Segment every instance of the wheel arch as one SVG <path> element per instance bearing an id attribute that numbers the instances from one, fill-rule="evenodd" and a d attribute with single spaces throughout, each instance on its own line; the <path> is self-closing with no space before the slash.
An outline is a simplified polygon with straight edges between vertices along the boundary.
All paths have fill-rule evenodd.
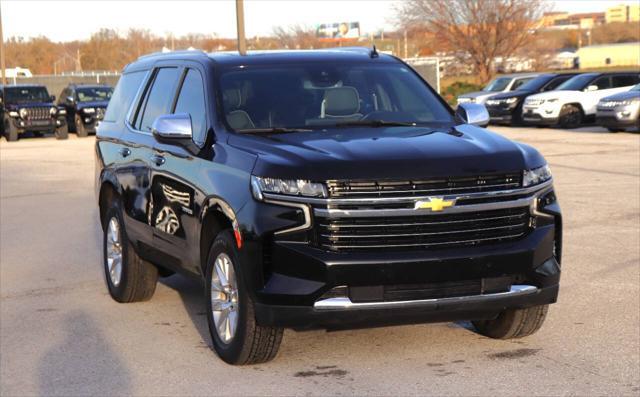
<path id="1" fill-rule="evenodd" d="M 201 269 L 204 275 L 206 271 L 206 263 L 209 250 L 215 239 L 223 230 L 229 229 L 233 229 L 236 219 L 236 215 L 231 206 L 219 197 L 212 197 L 205 200 L 200 218 L 201 229 L 200 234 L 199 256 Z"/>
<path id="2" fill-rule="evenodd" d="M 119 200 L 121 196 L 119 191 L 113 181 L 107 179 L 102 181 L 98 197 L 99 213 L 101 226 L 103 227 L 106 214 L 109 208 L 111 203 L 116 200 Z"/>

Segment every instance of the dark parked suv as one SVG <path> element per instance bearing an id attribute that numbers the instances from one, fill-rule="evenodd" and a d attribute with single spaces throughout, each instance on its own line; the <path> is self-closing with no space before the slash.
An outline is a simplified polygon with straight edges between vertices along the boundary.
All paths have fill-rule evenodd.
<path id="1" fill-rule="evenodd" d="M 544 92 L 555 90 L 558 86 L 567 80 L 576 75 L 576 73 L 570 73 L 556 74 L 550 73 L 548 74 L 542 74 L 527 82 L 513 91 L 498 94 L 491 97 L 485 101 L 485 105 L 489 113 L 492 124 L 518 125 L 522 124 L 522 106 L 526 97 L 535 93 Z"/>
<path id="2" fill-rule="evenodd" d="M 0 115 L 2 122 L 0 126 L 0 133 L 5 136 L 8 141 L 16 141 L 22 133 L 30 132 L 39 135 L 46 133 L 54 133 L 57 139 L 67 139 L 67 132 L 64 117 L 64 110 L 59 109 L 54 105 L 55 97 L 50 96 L 45 86 L 37 85 L 11 85 L 4 86 L 0 85 Z"/>
<path id="3" fill-rule="evenodd" d="M 562 219 L 545 159 L 532 148 L 473 125 L 487 123 L 488 115 L 482 104 L 461 104 L 456 114 L 423 79 L 399 59 L 365 49 L 334 50 L 208 54 L 190 51 L 142 57 L 125 68 L 98 131 L 96 145 L 96 190 L 104 236 L 104 267 L 109 293 L 119 303 L 150 299 L 158 277 L 180 272 L 205 281 L 204 304 L 215 351 L 228 363 L 244 364 L 268 361 L 276 355 L 285 327 L 340 329 L 359 327 L 471 319 L 479 333 L 494 338 L 524 337 L 538 330 L 559 291 Z"/>
<path id="4" fill-rule="evenodd" d="M 71 84 L 64 89 L 60 96 L 58 105 L 66 109 L 66 119 L 69 127 L 69 131 L 74 132 L 80 137 L 86 137 L 90 133 L 95 133 L 97 122 L 104 118 L 104 113 L 113 92 L 113 88 L 105 85 L 83 85 Z"/>

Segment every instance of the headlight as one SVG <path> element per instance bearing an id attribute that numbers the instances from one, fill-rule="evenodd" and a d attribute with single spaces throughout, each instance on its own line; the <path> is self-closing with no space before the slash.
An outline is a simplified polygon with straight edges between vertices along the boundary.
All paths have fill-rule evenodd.
<path id="1" fill-rule="evenodd" d="M 19 109 L 19 114 L 21 118 L 26 119 L 28 115 L 28 110 L 24 108 L 20 108 L 22 109 Z"/>
<path id="2" fill-rule="evenodd" d="M 551 179 L 552 177 L 550 169 L 548 165 L 529 170 L 525 170 L 523 174 L 523 187 L 531 186 L 542 183 Z"/>
<path id="3" fill-rule="evenodd" d="M 463 97 L 459 97 L 458 99 L 457 97 L 457 102 L 460 103 L 464 103 L 475 102 L 475 98 Z"/>
<path id="4" fill-rule="evenodd" d="M 51 107 L 50 110 L 50 115 L 53 116 L 57 113 L 57 108 L 55 107 Z"/>
<path id="5" fill-rule="evenodd" d="M 91 114 L 95 113 L 95 108 L 85 108 L 83 109 L 84 113 Z"/>
<path id="6" fill-rule="evenodd" d="M 513 103 L 517 102 L 518 98 L 516 97 L 512 97 L 510 98 L 504 99 L 505 103 L 509 104 L 513 104 Z"/>
<path id="7" fill-rule="evenodd" d="M 549 103 L 553 103 L 558 101 L 558 98 L 553 98 L 551 99 L 547 99 L 546 102 Z"/>
<path id="8" fill-rule="evenodd" d="M 312 197 L 327 197 L 327 192 L 325 186 L 320 183 L 315 183 L 305 180 L 286 180 L 271 178 L 264 178 L 255 176 L 251 176 L 251 182 L 252 192 L 254 197 L 259 200 L 263 200 L 263 193 L 270 193 L 286 195 L 290 195 Z"/>
<path id="9" fill-rule="evenodd" d="M 58 114 L 62 115 L 66 115 L 67 111 L 66 113 L 66 109 L 62 108 L 58 110 Z"/>
<path id="10" fill-rule="evenodd" d="M 14 117 L 15 118 L 19 117 L 19 113 L 15 111 L 10 111 L 9 114 L 10 117 Z"/>

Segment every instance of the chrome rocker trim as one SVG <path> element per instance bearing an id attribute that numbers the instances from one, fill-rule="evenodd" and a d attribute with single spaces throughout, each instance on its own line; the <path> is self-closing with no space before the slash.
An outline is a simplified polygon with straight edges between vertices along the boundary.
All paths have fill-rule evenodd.
<path id="1" fill-rule="evenodd" d="M 412 307 L 429 308 L 434 309 L 441 305 L 447 304 L 464 303 L 486 303 L 499 300 L 503 298 L 531 295 L 540 291 L 537 287 L 529 285 L 513 285 L 508 292 L 445 298 L 404 301 L 370 302 L 354 303 L 347 297 L 330 298 L 317 301 L 314 304 L 314 309 L 319 311 L 340 310 L 379 309 L 392 309 Z"/>

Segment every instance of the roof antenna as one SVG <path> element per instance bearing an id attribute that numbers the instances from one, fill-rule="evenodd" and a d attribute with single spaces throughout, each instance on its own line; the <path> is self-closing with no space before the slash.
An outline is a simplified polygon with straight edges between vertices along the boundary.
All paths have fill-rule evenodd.
<path id="1" fill-rule="evenodd" d="M 370 53 L 370 58 L 377 58 L 379 55 L 376 48 L 375 44 L 374 43 L 372 49 Z"/>

